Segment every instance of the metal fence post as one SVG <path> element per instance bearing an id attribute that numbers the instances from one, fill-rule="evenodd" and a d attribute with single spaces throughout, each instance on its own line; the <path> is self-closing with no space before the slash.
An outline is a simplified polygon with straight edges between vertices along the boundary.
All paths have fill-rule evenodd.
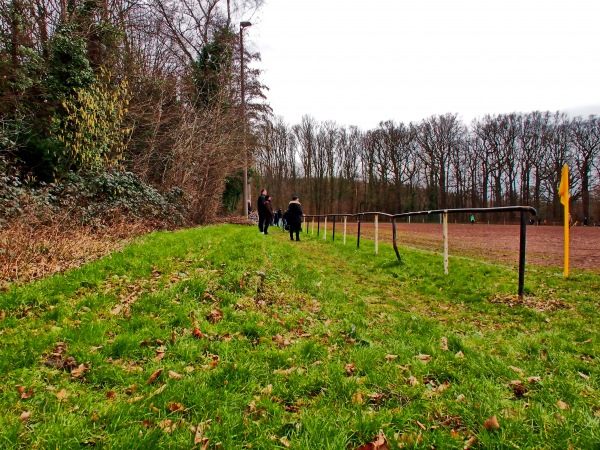
<path id="1" fill-rule="evenodd" d="M 444 272 L 447 276 L 449 272 L 448 265 L 448 214 L 447 210 L 445 210 L 443 216 L 443 238 L 444 242 L 443 246 L 444 250 Z"/>

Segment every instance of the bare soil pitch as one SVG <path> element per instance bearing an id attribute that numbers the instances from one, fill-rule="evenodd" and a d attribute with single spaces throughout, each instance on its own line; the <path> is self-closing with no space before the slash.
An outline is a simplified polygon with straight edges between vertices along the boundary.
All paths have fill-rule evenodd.
<path id="1" fill-rule="evenodd" d="M 518 264 L 520 229 L 519 225 L 492 225 L 476 223 L 477 224 L 448 224 L 449 255 L 459 255 L 491 260 L 512 264 Z M 526 253 L 526 265 L 532 265 L 558 267 L 562 270 L 563 264 L 563 226 L 533 225 L 527 226 Z M 596 271 L 600 271 L 600 228 L 577 226 L 570 229 L 570 268 Z M 442 224 L 414 223 L 398 223 L 397 228 L 398 246 L 406 246 L 442 252 L 443 248 Z M 392 243 L 392 228 L 390 223 L 379 223 L 379 241 Z M 361 238 L 374 239 L 374 224 L 362 222 L 361 227 Z M 357 223 L 347 223 L 347 233 L 356 236 Z M 343 233 L 339 222 L 336 226 L 336 235 Z M 332 225 L 328 224 L 329 233 Z"/>

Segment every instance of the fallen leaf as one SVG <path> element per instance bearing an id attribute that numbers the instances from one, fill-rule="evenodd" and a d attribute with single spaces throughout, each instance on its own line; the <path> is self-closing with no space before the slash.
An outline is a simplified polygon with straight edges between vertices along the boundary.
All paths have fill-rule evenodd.
<path id="1" fill-rule="evenodd" d="M 417 420 L 416 423 L 419 427 L 420 428 L 423 430 L 426 430 L 426 428 L 421 422 Z"/>
<path id="2" fill-rule="evenodd" d="M 463 448 L 464 450 L 468 450 L 470 449 L 477 444 L 477 437 L 475 436 L 471 436 L 470 438 L 466 440 Z"/>
<path id="3" fill-rule="evenodd" d="M 33 388 L 29 389 L 31 390 L 26 391 L 24 386 L 18 385 L 14 386 L 19 393 L 21 399 L 26 399 L 30 398 L 33 394 Z"/>
<path id="4" fill-rule="evenodd" d="M 176 402 L 167 402 L 166 405 L 170 412 L 184 412 L 185 410 L 185 408 L 183 404 Z"/>
<path id="5" fill-rule="evenodd" d="M 419 354 L 414 357 L 414 359 L 419 359 L 417 360 L 426 361 L 424 362 L 431 360 L 431 356 L 426 354 Z"/>
<path id="6" fill-rule="evenodd" d="M 24 422 L 28 421 L 31 415 L 31 411 L 25 411 L 21 413 L 18 419 L 20 421 Z"/>
<path id="7" fill-rule="evenodd" d="M 170 342 L 172 345 L 175 344 L 177 337 L 177 335 L 175 331 L 172 331 L 171 338 L 170 337 Z"/>
<path id="8" fill-rule="evenodd" d="M 356 368 L 355 363 L 346 363 L 344 366 L 344 368 L 346 372 L 347 375 L 350 376 L 355 372 Z"/>
<path id="9" fill-rule="evenodd" d="M 563 400 L 558 400 L 557 405 L 558 408 L 562 410 L 570 410 L 570 406 L 569 404 L 562 401 Z"/>
<path id="10" fill-rule="evenodd" d="M 527 381 L 532 384 L 535 383 L 539 382 L 541 379 L 541 377 L 539 376 L 531 376 L 527 378 Z"/>
<path id="11" fill-rule="evenodd" d="M 112 308 L 110 312 L 113 315 L 117 315 L 121 313 L 122 308 L 120 304 L 118 304 Z"/>
<path id="12" fill-rule="evenodd" d="M 385 358 L 387 361 L 391 361 L 394 360 L 398 358 L 398 355 L 393 355 L 389 354 L 388 355 L 387 354 Z"/>
<path id="13" fill-rule="evenodd" d="M 581 372 L 578 372 L 579 376 L 587 380 L 591 379 L 590 378 L 590 376 Z"/>
<path id="14" fill-rule="evenodd" d="M 208 438 L 204 437 L 204 433 L 207 427 L 207 424 L 211 422 L 211 421 L 203 422 L 197 425 L 193 431 L 195 432 L 194 439 L 194 446 L 202 445 L 201 449 L 204 450 L 208 448 L 209 442 Z"/>
<path id="15" fill-rule="evenodd" d="M 448 344 L 448 340 L 446 337 L 442 337 L 440 342 L 440 346 L 441 350 L 446 351 L 450 350 L 449 349 Z"/>
<path id="16" fill-rule="evenodd" d="M 146 384 L 151 384 L 156 381 L 156 380 L 160 375 L 163 372 L 164 368 L 159 368 L 152 374 L 146 382 Z"/>
<path id="17" fill-rule="evenodd" d="M 67 392 L 66 389 L 63 388 L 55 394 L 56 398 L 60 401 L 62 401 L 66 399 L 70 396 Z"/>
<path id="18" fill-rule="evenodd" d="M 496 416 L 495 415 L 487 419 L 483 424 L 483 426 L 488 430 L 496 430 L 500 428 L 500 424 L 499 424 Z"/>
<path id="19" fill-rule="evenodd" d="M 358 392 L 357 392 L 353 394 L 352 398 L 352 402 L 355 404 L 360 405 L 364 404 L 364 401 L 362 393 Z"/>
<path id="20" fill-rule="evenodd" d="M 274 385 L 270 384 L 265 387 L 265 388 L 261 390 L 261 393 L 268 395 L 272 394 L 273 390 L 273 386 Z"/>
<path id="21" fill-rule="evenodd" d="M 413 376 L 410 376 L 407 380 L 408 383 L 412 386 L 418 386 L 420 384 L 418 380 Z"/>
<path id="22" fill-rule="evenodd" d="M 289 440 L 285 437 L 283 437 L 278 440 L 285 446 L 283 447 L 289 448 L 291 444 Z"/>
<path id="23" fill-rule="evenodd" d="M 455 401 L 460 403 L 465 402 L 466 402 L 466 396 L 463 394 L 459 394 L 456 399 Z"/>
<path id="24" fill-rule="evenodd" d="M 521 369 L 517 367 L 513 366 L 508 366 L 508 368 L 519 374 L 521 376 L 525 376 L 525 372 Z"/>
<path id="25" fill-rule="evenodd" d="M 117 398 L 117 395 L 115 391 L 108 391 L 105 395 L 105 397 L 109 400 L 113 400 Z"/>
<path id="26" fill-rule="evenodd" d="M 194 327 L 194 329 L 192 333 L 194 337 L 199 339 L 204 337 L 204 334 L 198 329 L 200 328 Z"/>
<path id="27" fill-rule="evenodd" d="M 465 358 L 465 356 L 463 352 L 462 351 L 458 351 L 455 355 L 455 357 L 461 359 Z"/>
<path id="28" fill-rule="evenodd" d="M 84 364 L 80 364 L 79 366 L 71 371 L 71 376 L 75 377 L 73 378 L 78 378 L 82 376 L 88 369 L 88 367 Z"/>
<path id="29" fill-rule="evenodd" d="M 176 372 L 169 370 L 168 373 L 169 378 L 178 379 L 182 379 L 183 377 L 184 376 Z"/>
<path id="30" fill-rule="evenodd" d="M 158 347 L 156 350 L 156 355 L 153 359 L 154 362 L 158 362 L 165 358 L 165 348 L 163 347 Z"/>
<path id="31" fill-rule="evenodd" d="M 595 411 L 594 414 L 595 417 L 600 417 L 600 409 L 599 409 Z"/>
<path id="32" fill-rule="evenodd" d="M 166 389 L 167 385 L 168 384 L 163 384 L 162 386 L 152 393 L 153 396 L 158 395 L 164 391 Z"/>
<path id="33" fill-rule="evenodd" d="M 356 448 L 355 450 L 389 450 L 389 446 L 387 445 L 387 441 L 383 432 L 383 430 L 379 430 L 378 435 L 373 442 L 362 445 Z"/>
<path id="34" fill-rule="evenodd" d="M 223 316 L 223 314 L 218 308 L 214 308 L 206 317 L 206 319 L 212 324 L 214 324 L 222 320 Z"/>

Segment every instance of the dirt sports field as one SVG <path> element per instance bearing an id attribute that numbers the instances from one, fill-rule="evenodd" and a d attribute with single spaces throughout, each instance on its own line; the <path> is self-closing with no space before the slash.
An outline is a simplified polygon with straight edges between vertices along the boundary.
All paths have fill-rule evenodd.
<path id="1" fill-rule="evenodd" d="M 465 224 L 450 224 L 448 225 L 449 255 L 458 255 L 498 261 L 518 265 L 520 230 L 519 225 Z M 527 226 L 526 255 L 526 265 L 552 266 L 563 269 L 563 226 L 533 225 Z M 582 269 L 600 272 L 600 227 L 591 227 L 575 226 L 570 229 L 570 270 Z M 433 251 L 443 252 L 442 224 L 418 223 L 397 223 L 398 245 L 421 248 Z M 379 242 L 392 242 L 392 229 L 390 223 L 380 223 Z M 374 227 L 372 223 L 362 222 L 361 227 L 361 238 L 374 239 Z M 347 223 L 347 233 L 356 236 L 357 224 Z M 342 236 L 344 226 L 339 223 L 336 226 L 336 240 Z M 332 226 L 328 223 L 328 238 Z"/>

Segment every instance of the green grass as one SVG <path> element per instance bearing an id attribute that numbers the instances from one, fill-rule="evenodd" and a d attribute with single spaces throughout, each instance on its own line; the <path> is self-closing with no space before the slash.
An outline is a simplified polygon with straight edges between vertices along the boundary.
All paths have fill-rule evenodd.
<path id="1" fill-rule="evenodd" d="M 398 263 L 390 245 L 382 245 L 375 256 L 373 242 L 349 240 L 347 245 L 304 234 L 302 243 L 293 242 L 276 228 L 270 236 L 260 235 L 254 227 L 218 226 L 147 235 L 121 252 L 69 272 L 3 292 L 0 301 L 0 448 L 64 449 L 91 446 L 114 449 L 193 448 L 196 426 L 212 448 L 353 449 L 372 441 L 382 429 L 391 448 L 463 448 L 469 440 L 473 448 L 600 448 L 600 380 L 599 357 L 600 274 L 576 273 L 566 280 L 558 269 L 527 268 L 525 305 L 515 303 L 518 276 L 515 268 L 452 257 L 449 276 L 443 274 L 441 255 L 401 248 L 402 262 Z M 495 415 L 501 428 L 488 430 L 483 423 Z M 73 357 L 75 373 L 55 363 Z M 205 318 L 217 308 L 223 318 L 212 323 Z M 164 369 L 153 383 L 147 382 L 157 369 Z M 195 325 L 203 335 L 199 338 L 193 335 Z M 430 355 L 429 360 L 416 359 L 417 355 Z"/>

